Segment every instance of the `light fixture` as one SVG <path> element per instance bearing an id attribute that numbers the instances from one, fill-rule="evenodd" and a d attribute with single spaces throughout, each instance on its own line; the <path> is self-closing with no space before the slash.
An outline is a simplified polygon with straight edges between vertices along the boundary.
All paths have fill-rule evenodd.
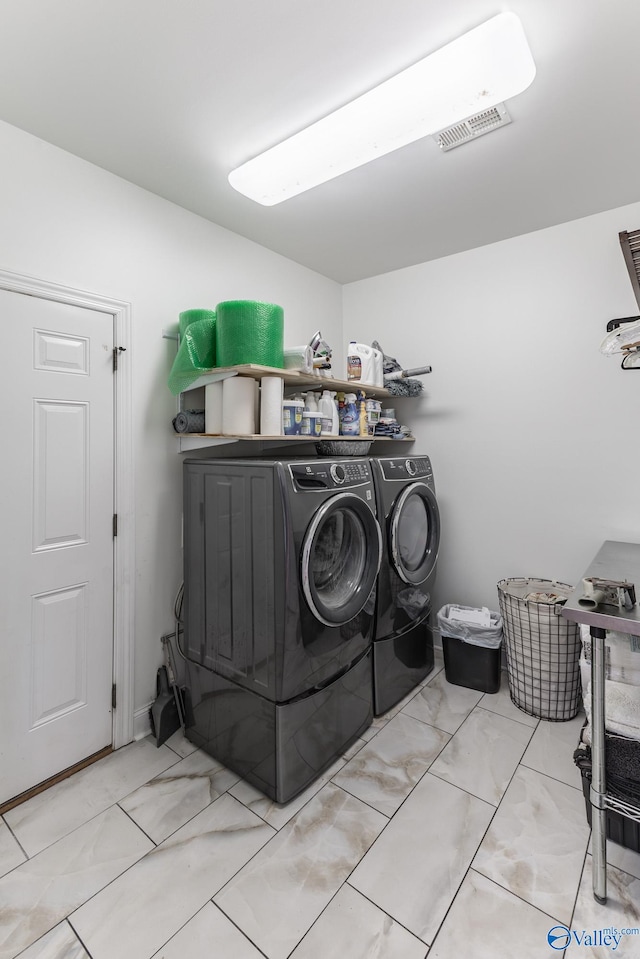
<path id="1" fill-rule="evenodd" d="M 496 16 L 322 119 L 232 171 L 228 179 L 233 188 L 262 205 L 274 205 L 419 139 L 436 133 L 480 111 L 488 109 L 524 91 L 535 78 L 535 65 L 520 20 L 515 14 L 508 12 Z"/>

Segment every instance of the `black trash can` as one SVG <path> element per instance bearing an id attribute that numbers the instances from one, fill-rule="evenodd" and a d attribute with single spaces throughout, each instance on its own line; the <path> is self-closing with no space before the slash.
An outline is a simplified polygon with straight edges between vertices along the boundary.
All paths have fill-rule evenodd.
<path id="1" fill-rule="evenodd" d="M 437 616 L 438 627 L 441 633 L 446 678 L 449 683 L 487 693 L 496 693 L 500 690 L 501 665 L 502 619 L 497 612 L 490 611 L 490 626 L 482 626 L 456 619 L 455 615 L 458 610 L 473 611 L 475 607 L 471 607 L 449 604 L 441 608 Z"/>

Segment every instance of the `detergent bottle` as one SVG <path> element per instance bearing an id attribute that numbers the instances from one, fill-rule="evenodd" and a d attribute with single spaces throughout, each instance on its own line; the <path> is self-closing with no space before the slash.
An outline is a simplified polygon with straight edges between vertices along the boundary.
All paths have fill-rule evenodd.
<path id="1" fill-rule="evenodd" d="M 357 395 L 356 404 L 357 402 L 358 415 L 359 435 L 365 437 L 369 435 L 367 418 L 366 401 L 366 395 L 360 390 Z"/>
<path id="2" fill-rule="evenodd" d="M 323 436 L 338 435 L 338 430 L 334 428 L 334 414 L 336 410 L 335 404 L 332 398 L 329 390 L 324 390 L 318 402 L 318 410 L 322 416 L 322 428 L 321 432 Z"/>
<path id="3" fill-rule="evenodd" d="M 345 394 L 344 404 L 340 411 L 340 435 L 347 436 L 358 436 L 360 432 L 359 413 L 358 407 L 356 401 L 356 394 L 352 393 Z"/>
<path id="4" fill-rule="evenodd" d="M 376 360 L 375 355 L 376 351 L 371 347 L 355 341 L 350 341 L 347 357 L 347 380 L 358 380 L 364 384 L 376 385 Z"/>

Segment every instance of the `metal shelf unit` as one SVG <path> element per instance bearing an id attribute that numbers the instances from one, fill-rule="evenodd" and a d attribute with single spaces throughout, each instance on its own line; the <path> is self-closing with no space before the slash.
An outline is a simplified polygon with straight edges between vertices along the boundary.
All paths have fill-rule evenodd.
<path id="1" fill-rule="evenodd" d="M 633 635 L 640 635 L 640 608 L 637 603 L 630 609 L 601 604 L 594 609 L 586 608 L 579 602 L 583 595 L 582 582 L 573 591 L 564 607 L 562 614 L 568 620 L 589 626 L 592 646 L 591 667 L 591 725 L 592 781 L 590 791 L 592 821 L 593 894 L 598 903 L 606 903 L 607 887 L 606 811 L 610 809 L 640 823 L 640 808 L 607 794 L 605 756 L 605 666 L 604 643 L 608 629 Z M 610 541 L 605 541 L 583 577 L 622 581 L 640 586 L 640 544 Z"/>

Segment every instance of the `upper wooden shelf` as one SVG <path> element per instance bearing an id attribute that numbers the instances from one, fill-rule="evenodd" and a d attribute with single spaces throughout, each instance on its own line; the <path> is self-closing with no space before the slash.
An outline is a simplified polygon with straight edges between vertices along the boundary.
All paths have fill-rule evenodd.
<path id="1" fill-rule="evenodd" d="M 355 392 L 360 389 L 368 396 L 375 398 L 384 398 L 393 396 L 387 389 L 367 384 L 314 374 L 309 374 L 294 370 L 287 370 L 252 364 L 244 364 L 231 367 L 221 368 L 216 368 L 206 372 L 191 385 L 190 390 L 205 386 L 236 375 L 259 379 L 266 375 L 278 376 L 282 378 L 287 388 L 312 389 L 320 390 L 324 389 L 340 392 Z"/>

